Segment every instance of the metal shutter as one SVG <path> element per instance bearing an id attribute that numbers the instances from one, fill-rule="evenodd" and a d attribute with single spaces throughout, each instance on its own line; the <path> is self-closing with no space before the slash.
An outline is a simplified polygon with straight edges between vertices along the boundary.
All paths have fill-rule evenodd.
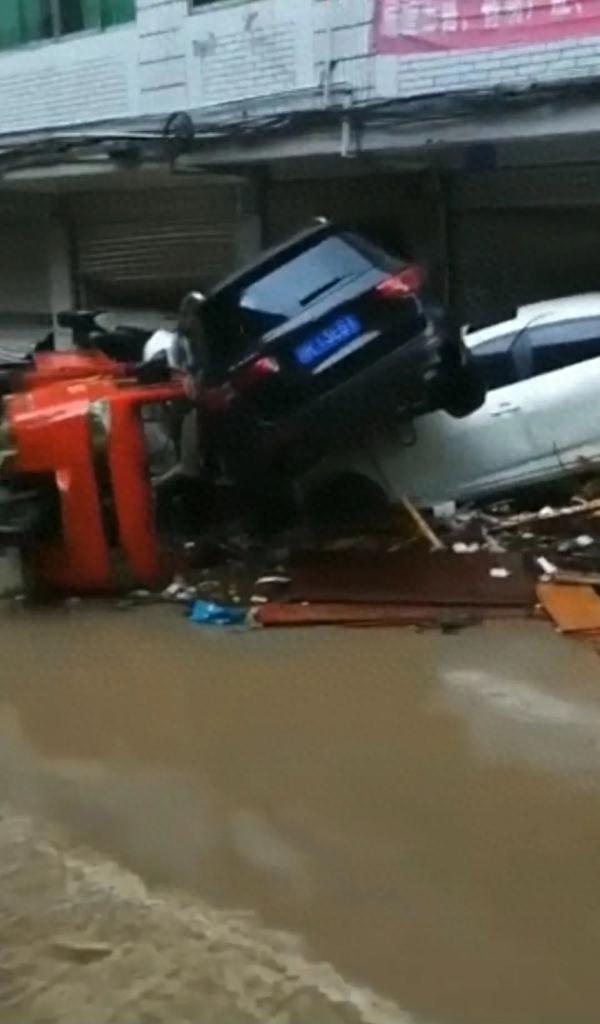
<path id="1" fill-rule="evenodd" d="M 304 227 L 316 216 L 324 216 L 374 235 L 391 248 L 411 255 L 428 266 L 436 285 L 442 285 L 445 261 L 441 226 L 440 201 L 431 186 L 431 180 L 423 176 L 386 175 L 374 173 L 348 179 L 343 177 L 271 182 L 268 188 L 266 207 L 266 241 L 271 244 Z"/>
<path id="2" fill-rule="evenodd" d="M 3 347 L 26 346 L 43 337 L 51 329 L 48 239 L 48 227 L 52 203 L 43 197 L 29 194 L 4 192 L 0 196 L 0 235 L 2 243 L 0 247 L 0 343 Z"/>
<path id="3" fill-rule="evenodd" d="M 474 324 L 492 322 L 510 316 L 515 308 L 525 303 L 581 292 L 600 290 L 600 179 L 596 168 L 565 168 L 506 171 L 461 178 L 454 182 L 450 197 L 450 253 L 452 294 L 463 320 Z"/>
<path id="4" fill-rule="evenodd" d="M 193 288 L 207 288 L 234 268 L 236 256 L 236 232 L 245 210 L 244 185 L 202 184 L 192 188 L 171 188 L 89 194 L 74 197 L 71 202 L 71 217 L 76 240 L 78 278 L 87 303 L 141 304 L 171 306 L 177 303 L 184 291 Z"/>

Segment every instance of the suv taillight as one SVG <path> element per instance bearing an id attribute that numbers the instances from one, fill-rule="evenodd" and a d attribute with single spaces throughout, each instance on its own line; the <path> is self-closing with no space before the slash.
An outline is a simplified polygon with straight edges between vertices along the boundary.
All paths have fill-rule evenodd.
<path id="1" fill-rule="evenodd" d="M 425 276 L 422 268 L 416 265 L 409 265 L 397 274 L 391 275 L 378 284 L 375 289 L 376 293 L 381 297 L 387 300 L 399 300 L 416 294 L 423 285 Z"/>
<path id="2" fill-rule="evenodd" d="M 241 367 L 232 374 L 232 384 L 238 392 L 242 393 L 252 389 L 266 378 L 271 377 L 279 372 L 280 367 L 277 361 L 270 357 L 262 357 Z"/>

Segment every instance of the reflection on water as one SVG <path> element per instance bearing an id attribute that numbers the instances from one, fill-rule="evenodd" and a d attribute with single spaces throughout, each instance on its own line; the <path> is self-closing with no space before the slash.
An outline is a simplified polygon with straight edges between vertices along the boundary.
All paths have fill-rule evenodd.
<path id="1" fill-rule="evenodd" d="M 600 664 L 593 653 L 532 624 L 494 625 L 451 637 L 395 631 L 220 634 L 194 630 L 170 608 L 128 612 L 86 607 L 73 613 L 4 614 L 0 794 L 33 815 L 66 824 L 73 842 L 84 842 L 137 872 L 149 883 L 176 885 L 218 907 L 256 911 L 268 926 L 284 928 L 305 940 L 314 958 L 329 962 L 342 974 L 395 1000 L 417 1019 L 450 1024 L 596 1024 L 598 996 L 600 825 Z"/>

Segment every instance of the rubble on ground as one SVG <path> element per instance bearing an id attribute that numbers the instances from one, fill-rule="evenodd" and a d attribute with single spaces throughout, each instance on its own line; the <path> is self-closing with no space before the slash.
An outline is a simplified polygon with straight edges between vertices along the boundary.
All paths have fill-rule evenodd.
<path id="1" fill-rule="evenodd" d="M 457 508 L 450 502 L 426 516 L 406 498 L 397 510 L 396 534 L 363 535 L 355 538 L 339 538 L 294 553 L 289 563 L 290 585 L 277 591 L 258 587 L 260 602 L 251 613 L 254 622 L 264 626 L 294 626 L 319 624 L 436 626 L 440 628 L 458 628 L 488 619 L 548 615 L 560 629 L 561 621 L 550 612 L 554 590 L 564 605 L 571 593 L 571 631 L 590 635 L 594 628 L 600 633 L 600 599 L 595 588 L 600 588 L 600 498 L 575 495 L 567 502 L 526 509 L 509 500 L 486 507 Z"/>
<path id="2" fill-rule="evenodd" d="M 546 616 L 562 631 L 591 638 L 600 632 L 600 499 L 591 485 L 570 497 L 536 502 L 524 495 L 485 506 L 461 507 L 449 502 L 430 511 L 418 510 L 408 498 L 390 509 L 387 521 L 361 525 L 360 534 L 334 530 L 330 522 L 324 534 L 299 523 L 272 542 L 259 544 L 238 531 L 228 541 L 191 537 L 181 542 L 174 560 L 177 570 L 170 584 L 157 593 L 136 589 L 114 602 L 121 611 L 161 600 L 181 607 L 194 624 L 223 628 L 327 625 L 362 626 L 407 626 L 455 631 L 491 619 Z M 71 610 L 74 600 L 68 598 L 65 607 Z"/>
<path id="3" fill-rule="evenodd" d="M 207 626 L 292 627 L 316 625 L 371 626 L 407 626 L 455 631 L 487 620 L 547 616 L 565 632 L 591 634 L 593 628 L 600 631 L 600 540 L 600 498 L 576 494 L 566 502 L 542 503 L 537 508 L 523 498 L 477 507 L 459 507 L 449 502 L 427 513 L 417 509 L 408 498 L 390 512 L 389 520 L 350 536 L 330 528 L 324 536 L 298 525 L 271 545 L 257 545 L 242 534 L 217 546 L 189 540 L 184 546 L 184 565 L 157 598 L 184 607 L 192 622 Z M 135 593 L 126 600 L 127 606 L 149 600 Z"/>

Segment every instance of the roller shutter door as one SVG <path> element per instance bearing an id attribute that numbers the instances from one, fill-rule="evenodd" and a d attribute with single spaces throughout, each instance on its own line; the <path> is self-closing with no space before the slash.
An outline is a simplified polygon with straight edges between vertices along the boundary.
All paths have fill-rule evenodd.
<path id="1" fill-rule="evenodd" d="M 582 292 L 600 290 L 600 177 L 596 168 L 566 167 L 516 171 L 505 171 L 462 178 L 454 183 L 450 196 L 450 258 L 452 294 L 464 320 L 474 324 L 503 319 L 521 304 Z"/>
<path id="2" fill-rule="evenodd" d="M 234 268 L 236 257 L 236 233 L 247 202 L 244 186 L 219 184 L 194 187 L 87 194 L 74 198 L 71 203 L 71 216 L 76 239 L 77 271 L 82 297 L 90 305 L 145 305 L 170 307 L 178 302 L 183 292 L 193 288 L 206 289 Z"/>
<path id="3" fill-rule="evenodd" d="M 272 182 L 268 188 L 266 207 L 266 241 L 272 244 L 307 226 L 315 216 L 325 216 L 337 222 L 348 224 L 375 236 L 391 248 L 411 255 L 428 266 L 436 285 L 441 286 L 444 273 L 445 260 L 440 211 L 440 200 L 428 179 L 422 176 L 408 176 L 372 174 L 353 178 L 327 178 Z"/>
<path id="4" fill-rule="evenodd" d="M 0 198 L 0 347 L 22 348 L 43 337 L 51 329 L 48 241 L 49 202 L 40 197 L 15 193 L 3 193 Z"/>

